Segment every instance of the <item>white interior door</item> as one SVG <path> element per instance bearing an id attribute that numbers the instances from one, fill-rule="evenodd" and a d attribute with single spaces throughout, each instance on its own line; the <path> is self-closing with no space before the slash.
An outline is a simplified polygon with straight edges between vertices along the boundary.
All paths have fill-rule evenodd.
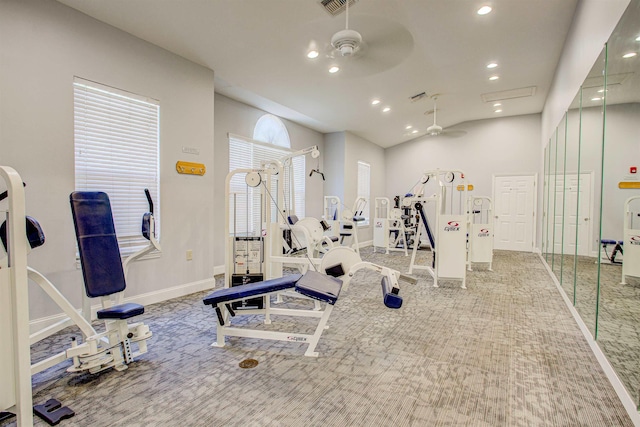
<path id="1" fill-rule="evenodd" d="M 556 183 L 556 191 L 557 198 L 555 227 L 556 229 L 554 247 L 554 253 L 560 253 L 562 248 L 564 254 L 569 254 L 573 255 L 576 251 L 576 234 L 578 235 L 577 244 L 577 254 L 583 256 L 589 256 L 589 243 L 590 239 L 589 235 L 591 227 L 590 215 L 591 209 L 591 175 L 587 173 L 585 174 L 566 174 L 565 178 L 558 176 Z M 564 241 L 562 241 L 562 192 L 564 182 L 564 210 L 565 214 L 564 223 Z"/>
<path id="2" fill-rule="evenodd" d="M 494 176 L 494 204 L 495 224 L 494 249 L 521 251 L 532 251 L 534 238 L 535 204 L 536 199 L 535 188 L 536 175 L 526 175 L 524 176 Z"/>

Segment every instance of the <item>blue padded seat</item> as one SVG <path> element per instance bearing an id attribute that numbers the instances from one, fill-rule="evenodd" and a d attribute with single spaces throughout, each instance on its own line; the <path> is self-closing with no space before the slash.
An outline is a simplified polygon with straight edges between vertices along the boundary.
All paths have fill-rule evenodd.
<path id="1" fill-rule="evenodd" d="M 328 276 L 312 270 L 308 270 L 297 282 L 294 289 L 299 293 L 308 297 L 315 299 L 334 305 L 338 298 L 342 285 L 342 281 L 334 277 Z"/>
<path id="2" fill-rule="evenodd" d="M 602 239 L 601 242 L 603 244 L 610 244 L 614 245 L 618 243 L 616 240 L 606 239 Z"/>
<path id="3" fill-rule="evenodd" d="M 278 278 L 227 288 L 217 289 L 203 299 L 203 304 L 215 306 L 219 303 L 262 295 L 266 293 L 279 291 L 294 288 L 296 283 L 302 276 L 299 273 Z"/>
<path id="4" fill-rule="evenodd" d="M 144 313 L 144 306 L 134 303 L 127 303 L 119 305 L 110 308 L 97 311 L 97 319 L 119 319 L 121 320 L 130 318 Z"/>
<path id="5" fill-rule="evenodd" d="M 390 283 L 388 277 L 384 276 L 381 281 L 383 296 L 384 303 L 388 308 L 392 308 L 396 309 L 401 307 L 403 301 L 401 296 L 396 293 L 394 293 Z"/>

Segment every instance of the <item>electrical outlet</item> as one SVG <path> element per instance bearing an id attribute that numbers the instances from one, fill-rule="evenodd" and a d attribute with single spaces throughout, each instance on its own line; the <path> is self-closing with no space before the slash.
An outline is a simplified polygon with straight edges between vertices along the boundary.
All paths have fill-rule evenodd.
<path id="1" fill-rule="evenodd" d="M 186 253 L 186 259 L 187 261 L 191 261 L 193 258 L 193 251 L 191 250 L 187 250 Z"/>

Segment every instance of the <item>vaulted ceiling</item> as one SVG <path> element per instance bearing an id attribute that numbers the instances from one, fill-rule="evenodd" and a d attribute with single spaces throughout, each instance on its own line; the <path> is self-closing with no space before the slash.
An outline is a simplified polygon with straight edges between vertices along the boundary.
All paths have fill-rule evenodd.
<path id="1" fill-rule="evenodd" d="M 578 0 L 352 0 L 349 7 L 349 28 L 362 34 L 363 44 L 353 56 L 343 58 L 330 44 L 332 35 L 347 26 L 344 5 L 336 16 L 331 15 L 319 0 L 58 0 L 93 17 L 215 71 L 217 92 L 322 132 L 348 131 L 383 147 L 389 147 L 424 135 L 428 126 L 433 124 L 433 98 L 437 96 L 437 124 L 449 130 L 464 130 L 465 121 L 541 112 L 545 101 Z M 492 11 L 484 16 L 476 13 L 482 5 L 491 5 Z M 306 57 L 311 48 L 318 48 L 319 56 L 313 60 Z M 333 74 L 327 71 L 335 63 L 341 70 Z M 371 105 L 372 99 L 380 99 L 380 105 Z M 493 61 L 498 67 L 486 68 Z"/>

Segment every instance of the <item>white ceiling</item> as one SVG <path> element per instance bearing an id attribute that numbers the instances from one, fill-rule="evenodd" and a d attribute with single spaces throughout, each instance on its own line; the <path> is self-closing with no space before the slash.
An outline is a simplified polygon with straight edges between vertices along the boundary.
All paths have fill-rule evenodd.
<path id="1" fill-rule="evenodd" d="M 410 97 L 419 93 L 438 94 L 438 124 L 446 128 L 458 124 L 457 129 L 464 129 L 464 121 L 541 112 L 578 0 L 358 0 L 349 10 L 349 27 L 362 33 L 366 46 L 356 57 L 343 59 L 341 71 L 331 76 L 327 71 L 331 59 L 326 57 L 332 34 L 345 27 L 345 13 L 332 17 L 316 0 L 58 0 L 67 5 L 215 71 L 217 92 L 322 132 L 348 131 L 383 147 L 388 147 L 423 135 L 433 120 L 433 115 L 424 116 L 434 106 L 428 97 L 412 103 Z M 502 101 L 503 113 L 494 113 L 493 103 L 484 103 L 481 94 L 536 86 L 535 96 Z M 315 61 L 307 59 L 305 53 L 313 43 L 324 51 Z M 484 4 L 490 4 L 494 10 L 486 16 L 477 15 L 476 10 Z M 369 104 L 375 96 L 383 102 L 375 108 Z M 420 131 L 413 135 L 404 128 L 410 124 Z M 500 65 L 492 71 L 485 67 L 492 60 Z M 487 80 L 493 74 L 501 76 L 496 82 Z M 391 112 L 381 113 L 382 106 L 391 106 Z"/>

